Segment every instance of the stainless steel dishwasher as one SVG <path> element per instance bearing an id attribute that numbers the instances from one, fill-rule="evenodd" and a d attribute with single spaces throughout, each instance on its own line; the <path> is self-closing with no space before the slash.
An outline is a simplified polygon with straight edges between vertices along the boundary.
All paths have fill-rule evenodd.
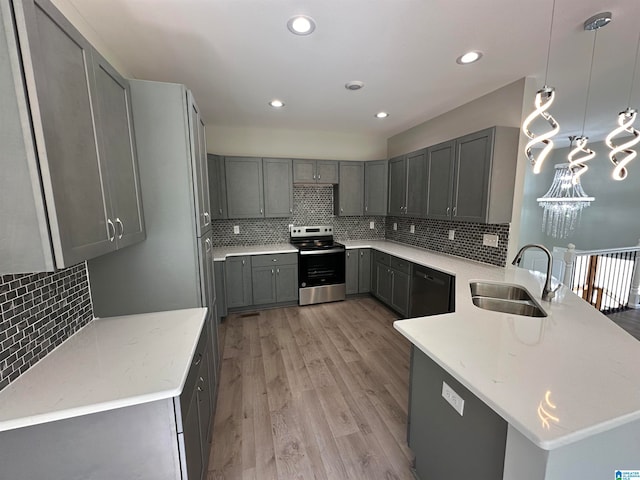
<path id="1" fill-rule="evenodd" d="M 419 317 L 451 312 L 455 311 L 454 295 L 455 287 L 455 280 L 453 276 L 430 268 L 414 264 L 411 286 L 409 317 Z"/>

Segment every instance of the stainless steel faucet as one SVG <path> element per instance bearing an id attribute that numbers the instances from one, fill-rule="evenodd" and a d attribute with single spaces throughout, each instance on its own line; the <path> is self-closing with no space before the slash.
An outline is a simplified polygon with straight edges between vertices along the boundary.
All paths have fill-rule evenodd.
<path id="1" fill-rule="evenodd" d="M 547 256 L 547 267 L 545 284 L 542 293 L 542 301 L 551 301 L 555 296 L 555 290 L 551 289 L 552 254 L 545 246 L 538 244 L 527 244 L 520 249 L 512 262 L 512 265 L 519 265 L 521 261 L 524 251 L 531 248 L 537 248 L 543 251 Z"/>

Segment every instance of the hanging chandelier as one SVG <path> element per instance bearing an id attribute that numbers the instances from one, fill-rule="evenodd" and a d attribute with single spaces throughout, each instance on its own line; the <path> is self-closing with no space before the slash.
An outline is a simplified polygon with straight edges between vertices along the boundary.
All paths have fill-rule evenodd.
<path id="1" fill-rule="evenodd" d="M 568 238 L 579 222 L 583 209 L 589 206 L 596 198 L 587 196 L 581 185 L 579 176 L 575 176 L 568 163 L 555 165 L 555 173 L 551 187 L 543 197 L 536 199 L 543 211 L 542 231 L 555 238 Z"/>
<path id="2" fill-rule="evenodd" d="M 547 111 L 551 106 L 555 98 L 555 88 L 547 86 L 547 82 L 553 25 L 555 10 L 555 0 L 552 8 L 545 76 L 545 82 L 543 88 L 537 91 L 534 102 L 534 111 L 525 118 L 522 125 L 522 129 L 526 136 L 530 139 L 525 148 L 525 153 L 532 165 L 534 174 L 540 173 L 543 163 L 555 145 L 551 139 L 558 133 L 560 128 L 558 123 L 552 115 Z M 532 133 L 530 125 L 538 118 L 545 120 L 549 125 L 552 130 L 539 134 Z M 542 148 L 537 154 L 533 151 L 534 145 Z"/>
<path id="3" fill-rule="evenodd" d="M 637 110 L 630 107 L 634 83 L 638 61 L 638 52 L 640 49 L 640 34 L 639 36 L 636 51 L 631 83 L 626 110 L 619 113 L 617 121 L 618 126 L 607 135 L 605 142 L 610 149 L 609 158 L 615 167 L 612 173 L 613 179 L 619 181 L 623 180 L 627 177 L 628 173 L 626 166 L 630 162 L 637 156 L 637 152 L 632 149 L 640 140 L 640 132 L 633 125 L 637 116 Z M 631 138 L 619 145 L 614 142 L 614 138 L 623 133 L 631 134 Z"/>

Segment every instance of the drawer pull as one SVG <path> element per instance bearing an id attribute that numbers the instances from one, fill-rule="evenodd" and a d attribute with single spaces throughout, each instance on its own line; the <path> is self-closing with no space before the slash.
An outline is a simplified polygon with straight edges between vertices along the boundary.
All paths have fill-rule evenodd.
<path id="1" fill-rule="evenodd" d="M 194 360 L 194 365 L 197 366 L 201 363 L 202 359 L 202 354 L 200 353 L 198 353 L 198 355 L 195 361 Z"/>

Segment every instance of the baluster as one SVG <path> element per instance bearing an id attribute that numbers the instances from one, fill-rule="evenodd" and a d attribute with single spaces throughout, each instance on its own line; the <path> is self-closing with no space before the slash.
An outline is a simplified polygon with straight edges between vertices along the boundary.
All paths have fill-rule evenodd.
<path id="1" fill-rule="evenodd" d="M 573 287 L 573 276 L 576 258 L 575 244 L 569 243 L 567 249 L 564 254 L 564 272 L 563 279 L 562 283 L 570 289 L 574 288 Z"/>
<path id="2" fill-rule="evenodd" d="M 630 291 L 627 306 L 634 309 L 640 309 L 640 263 L 638 257 L 638 253 L 636 250 L 635 255 L 635 262 Z M 640 248 L 640 239 L 638 245 Z"/>

